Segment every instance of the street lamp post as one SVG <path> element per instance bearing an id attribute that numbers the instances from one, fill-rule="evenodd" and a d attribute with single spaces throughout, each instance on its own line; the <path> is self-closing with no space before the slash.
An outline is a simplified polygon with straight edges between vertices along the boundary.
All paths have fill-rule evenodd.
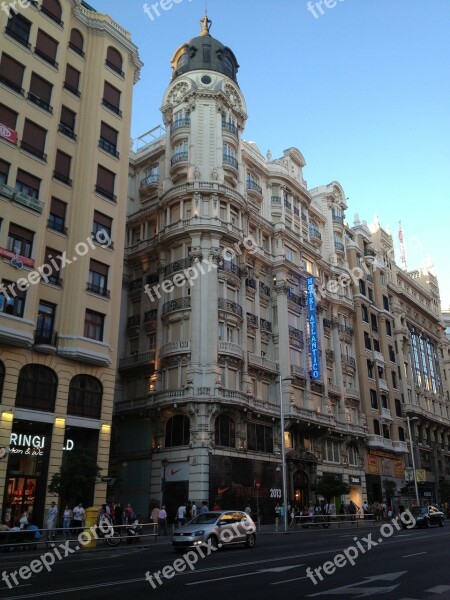
<path id="1" fill-rule="evenodd" d="M 162 507 L 165 503 L 165 498 L 166 472 L 166 468 L 168 464 L 169 461 L 165 458 L 164 457 L 161 461 L 161 465 L 163 469 L 163 474 L 161 482 L 161 505 Z"/>
<path id="2" fill-rule="evenodd" d="M 283 525 L 284 533 L 287 533 L 288 526 L 287 503 L 287 480 L 286 457 L 286 453 L 284 431 L 284 411 L 283 400 L 282 381 L 293 381 L 290 377 L 282 379 L 280 372 L 279 377 L 280 412 L 281 445 L 282 486 L 283 502 Z"/>
<path id="3" fill-rule="evenodd" d="M 417 421 L 419 417 L 413 417 L 410 419 L 409 415 L 406 415 L 410 444 L 412 464 L 416 498 L 417 506 L 420 505 L 418 489 L 416 470 L 415 460 L 411 429 L 410 421 Z"/>

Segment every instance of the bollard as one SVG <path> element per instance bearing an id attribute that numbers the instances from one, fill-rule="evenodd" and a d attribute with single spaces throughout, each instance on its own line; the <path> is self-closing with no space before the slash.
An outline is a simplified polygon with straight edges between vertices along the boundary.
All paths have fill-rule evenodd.
<path id="1" fill-rule="evenodd" d="M 94 507 L 90 507 L 85 510 L 85 515 L 86 515 L 84 531 L 80 534 L 79 538 L 81 539 L 83 548 L 88 549 L 96 548 L 96 540 L 97 538 L 95 532 L 99 510 L 98 508 Z"/>

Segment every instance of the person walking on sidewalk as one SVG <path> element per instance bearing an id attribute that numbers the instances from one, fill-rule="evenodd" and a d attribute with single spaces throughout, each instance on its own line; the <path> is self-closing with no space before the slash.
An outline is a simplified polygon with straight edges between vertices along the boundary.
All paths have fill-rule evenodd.
<path id="1" fill-rule="evenodd" d="M 167 513 L 164 504 L 159 511 L 158 514 L 158 530 L 160 535 L 168 535 L 167 532 Z"/>
<path id="2" fill-rule="evenodd" d="M 53 501 L 49 510 L 47 514 L 47 540 L 55 540 L 56 534 L 55 530 L 57 517 L 58 513 L 58 509 L 54 501 Z"/>

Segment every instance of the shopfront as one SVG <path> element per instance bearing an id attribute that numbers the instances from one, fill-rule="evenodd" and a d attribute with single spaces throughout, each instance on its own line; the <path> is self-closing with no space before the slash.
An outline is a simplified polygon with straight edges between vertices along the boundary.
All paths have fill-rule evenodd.
<path id="1" fill-rule="evenodd" d="M 376 501 L 382 501 L 386 496 L 386 492 L 383 483 L 386 479 L 395 482 L 396 486 L 397 494 L 404 484 L 405 470 L 404 457 L 381 451 L 370 451 L 368 454 L 368 472 L 366 473 L 367 499 L 370 504 Z"/>

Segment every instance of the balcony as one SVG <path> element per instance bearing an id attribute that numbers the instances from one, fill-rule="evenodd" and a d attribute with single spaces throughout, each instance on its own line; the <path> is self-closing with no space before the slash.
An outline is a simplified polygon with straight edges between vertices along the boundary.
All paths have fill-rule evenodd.
<path id="1" fill-rule="evenodd" d="M 392 418 L 391 411 L 387 408 L 382 407 L 380 411 L 380 418 L 385 421 L 390 421 L 394 420 Z"/>
<path id="2" fill-rule="evenodd" d="M 234 169 L 238 170 L 238 163 L 237 159 L 233 156 L 229 155 L 223 155 L 223 164 L 226 166 L 231 167 Z"/>
<path id="3" fill-rule="evenodd" d="M 346 356 L 348 355 L 341 354 L 341 362 L 343 366 L 345 366 L 349 367 L 353 369 L 356 369 L 356 361 L 354 357 Z"/>
<path id="4" fill-rule="evenodd" d="M 224 341 L 219 340 L 218 345 L 218 350 L 219 354 L 224 354 L 231 355 L 238 358 L 242 360 L 244 359 L 244 352 L 243 348 L 239 345 L 235 343 Z"/>
<path id="5" fill-rule="evenodd" d="M 128 288 L 129 292 L 131 292 L 142 289 L 142 278 L 138 278 L 138 279 L 133 280 L 129 283 Z"/>
<path id="6" fill-rule="evenodd" d="M 53 107 L 47 102 L 43 100 L 33 93 L 29 91 L 27 96 L 30 101 L 41 108 L 47 112 L 48 112 L 53 115 Z"/>
<path id="7" fill-rule="evenodd" d="M 254 290 L 256 290 L 257 284 L 256 286 L 256 281 L 254 278 L 248 277 L 246 279 L 246 286 L 251 289 Z"/>
<path id="8" fill-rule="evenodd" d="M 240 268 L 231 261 L 225 260 L 223 260 L 223 261 L 219 263 L 218 268 L 220 270 L 231 273 L 232 274 L 239 278 L 241 277 L 241 272 Z"/>
<path id="9" fill-rule="evenodd" d="M 243 310 L 241 306 L 235 302 L 224 298 L 218 298 L 218 310 L 224 310 L 233 314 L 243 319 Z"/>
<path id="10" fill-rule="evenodd" d="M 403 441 L 393 441 L 393 451 L 397 453 L 409 453 L 408 445 L 407 442 Z"/>
<path id="11" fill-rule="evenodd" d="M 246 317 L 247 315 L 247 327 L 258 328 L 258 319 L 257 315 L 252 314 L 247 312 Z"/>
<path id="12" fill-rule="evenodd" d="M 270 287 L 260 282 L 260 294 L 270 297 L 271 293 Z"/>
<path id="13" fill-rule="evenodd" d="M 378 448 L 386 450 L 393 450 L 394 444 L 392 440 L 379 435 L 369 434 L 367 442 L 367 446 L 370 448 Z"/>
<path id="14" fill-rule="evenodd" d="M 303 332 L 289 325 L 288 329 L 289 333 L 289 341 L 290 345 L 302 349 L 304 348 L 304 341 Z"/>
<path id="15" fill-rule="evenodd" d="M 31 48 L 31 44 L 28 41 L 28 37 L 25 37 L 22 33 L 15 30 L 7 25 L 5 28 L 5 34 L 12 38 L 26 48 L 29 49 Z M 8 14 L 8 10 L 7 9 L 6 14 Z M 10 16 L 12 16 L 11 13 Z"/>
<path id="16" fill-rule="evenodd" d="M 246 183 L 246 189 L 252 191 L 256 192 L 258 195 L 262 195 L 263 191 L 261 186 L 259 184 L 252 180 L 247 180 Z"/>
<path id="17" fill-rule="evenodd" d="M 260 319 L 260 330 L 263 331 L 270 333 L 272 333 L 272 323 L 265 319 L 261 318 Z"/>
<path id="18" fill-rule="evenodd" d="M 179 152 L 175 154 L 174 154 L 172 158 L 171 159 L 171 167 L 183 162 L 187 162 L 189 157 L 188 152 Z"/>
<path id="19" fill-rule="evenodd" d="M 296 377 L 304 379 L 306 379 L 306 370 L 302 367 L 295 365 L 291 365 L 291 374 Z"/>
<path id="20" fill-rule="evenodd" d="M 58 128 L 59 132 L 76 141 L 77 137 L 75 133 L 74 132 L 73 128 L 69 127 L 70 126 L 63 124 L 65 123 L 59 123 Z"/>
<path id="21" fill-rule="evenodd" d="M 58 336 L 57 332 L 51 331 L 46 331 L 42 329 L 34 331 L 34 350 L 46 354 L 54 354 L 56 350 Z"/>
<path id="22" fill-rule="evenodd" d="M 294 215 L 298 216 L 299 218 L 300 214 L 300 210 L 296 207 L 294 205 L 293 209 Z"/>
<path id="23" fill-rule="evenodd" d="M 186 296 L 181 298 L 172 300 L 164 304 L 162 308 L 162 316 L 178 310 L 191 309 L 191 296 Z"/>
<path id="24" fill-rule="evenodd" d="M 157 319 L 157 310 L 155 309 L 147 311 L 144 314 L 144 323 L 147 323 L 158 320 Z"/>
<path id="25" fill-rule="evenodd" d="M 282 198 L 279 196 L 272 196 L 271 199 L 271 204 L 274 205 L 281 206 L 282 202 Z"/>
<path id="26" fill-rule="evenodd" d="M 102 100 L 103 107 L 104 106 L 116 114 L 121 117 L 122 116 L 122 112 L 119 107 L 111 103 L 107 100 L 104 97 Z"/>
<path id="27" fill-rule="evenodd" d="M 322 238 L 321 234 L 318 229 L 310 225 L 309 228 L 309 234 L 310 242 L 314 245 L 318 247 L 322 246 Z"/>
<path id="28" fill-rule="evenodd" d="M 97 184 L 95 186 L 95 192 L 110 200 L 114 202 L 117 202 L 117 197 L 113 192 L 102 187 Z"/>
<path id="29" fill-rule="evenodd" d="M 160 348 L 159 354 L 160 358 L 170 355 L 175 354 L 179 354 L 190 353 L 191 349 L 191 340 L 178 340 L 176 341 L 172 341 L 167 343 Z"/>
<path id="30" fill-rule="evenodd" d="M 100 286 L 97 284 L 92 283 L 88 282 L 87 285 L 86 289 L 87 291 L 103 297 L 106 298 L 110 298 L 110 290 L 103 286 Z"/>
<path id="31" fill-rule="evenodd" d="M 377 351 L 374 351 L 374 360 L 384 366 L 385 362 L 383 354 Z"/>
<path id="32" fill-rule="evenodd" d="M 9 79 L 3 75 L 0 75 L 0 82 L 14 91 L 23 96 L 24 96 L 25 90 L 22 88 L 16 83 Z"/>
<path id="33" fill-rule="evenodd" d="M 355 388 L 351 387 L 346 387 L 344 391 L 345 397 L 353 399 L 358 400 L 360 399 L 360 395 L 359 391 Z"/>
<path id="34" fill-rule="evenodd" d="M 284 207 L 290 211 L 292 211 L 292 204 L 286 199 L 284 199 Z"/>
<path id="35" fill-rule="evenodd" d="M 333 350 L 327 349 L 325 352 L 326 361 L 329 363 L 331 363 L 335 361 L 335 353 Z"/>
<path id="36" fill-rule="evenodd" d="M 155 358 L 155 350 L 150 350 L 142 353 L 135 353 L 128 356 L 119 360 L 119 369 L 123 370 L 124 369 L 132 368 L 153 362 Z"/>
<path id="37" fill-rule="evenodd" d="M 25 192 L 20 192 L 16 191 L 13 196 L 12 199 L 13 202 L 20 204 L 36 212 L 42 213 L 44 207 L 44 203 L 38 199 L 30 196 L 24 193 Z"/>
<path id="38" fill-rule="evenodd" d="M 328 391 L 329 393 L 339 396 L 341 396 L 341 388 L 337 385 L 334 384 L 330 382 L 327 385 Z"/>
<path id="39" fill-rule="evenodd" d="M 172 274 L 176 272 L 181 271 L 190 267 L 190 258 L 184 258 L 177 261 L 175 261 L 171 263 L 164 268 L 164 276 L 167 277 Z"/>
<path id="40" fill-rule="evenodd" d="M 265 357 L 259 356 L 248 351 L 248 362 L 249 366 L 257 367 L 262 370 L 268 371 L 272 373 L 278 373 L 278 364 L 275 362 Z"/>
<path id="41" fill-rule="evenodd" d="M 389 388 L 388 384 L 386 380 L 380 378 L 378 381 L 380 391 L 384 391 L 389 392 Z"/>
<path id="42" fill-rule="evenodd" d="M 222 121 L 222 129 L 229 132 L 237 138 L 238 138 L 238 131 L 237 127 L 233 124 L 225 121 Z"/>
<path id="43" fill-rule="evenodd" d="M 20 145 L 21 149 L 44 161 L 45 162 L 47 162 L 47 155 L 40 149 L 36 148 L 27 142 L 23 140 L 21 140 Z"/>
<path id="44" fill-rule="evenodd" d="M 345 248 L 343 243 L 336 240 L 334 242 L 335 251 L 340 253 L 343 254 L 345 253 Z"/>
<path id="45" fill-rule="evenodd" d="M 70 187 L 72 187 L 72 179 L 65 174 L 59 172 L 55 170 L 54 172 L 53 170 L 53 178 L 69 186 Z"/>
<path id="46" fill-rule="evenodd" d="M 140 190 L 144 190 L 146 188 L 152 186 L 150 187 L 157 186 L 159 183 L 159 174 L 150 174 L 140 181 Z"/>
<path id="47" fill-rule="evenodd" d="M 131 315 L 133 316 L 129 316 L 127 320 L 127 329 L 131 329 L 134 328 L 139 327 L 140 323 L 140 315 Z"/>
<path id="48" fill-rule="evenodd" d="M 185 117 L 187 118 L 178 119 L 172 124 L 170 128 L 170 132 L 171 134 L 176 131 L 180 129 L 183 129 L 190 128 L 191 122 L 189 117 Z"/>
<path id="49" fill-rule="evenodd" d="M 332 216 L 332 221 L 335 225 L 336 224 L 343 226 L 344 222 L 344 217 L 333 213 Z"/>
<path id="50" fill-rule="evenodd" d="M 47 222 L 47 228 L 51 230 L 56 231 L 65 235 L 67 235 L 67 228 L 64 223 L 64 221 L 59 218 L 54 216 L 51 213 Z"/>
<path id="51" fill-rule="evenodd" d="M 288 290 L 287 295 L 287 300 L 295 304 L 297 307 L 302 307 L 306 306 L 306 298 L 296 294 L 290 290 Z"/>
<path id="52" fill-rule="evenodd" d="M 110 154 L 116 158 L 119 158 L 119 153 L 115 144 L 112 143 L 104 138 L 100 138 L 98 143 L 98 147 Z"/>

